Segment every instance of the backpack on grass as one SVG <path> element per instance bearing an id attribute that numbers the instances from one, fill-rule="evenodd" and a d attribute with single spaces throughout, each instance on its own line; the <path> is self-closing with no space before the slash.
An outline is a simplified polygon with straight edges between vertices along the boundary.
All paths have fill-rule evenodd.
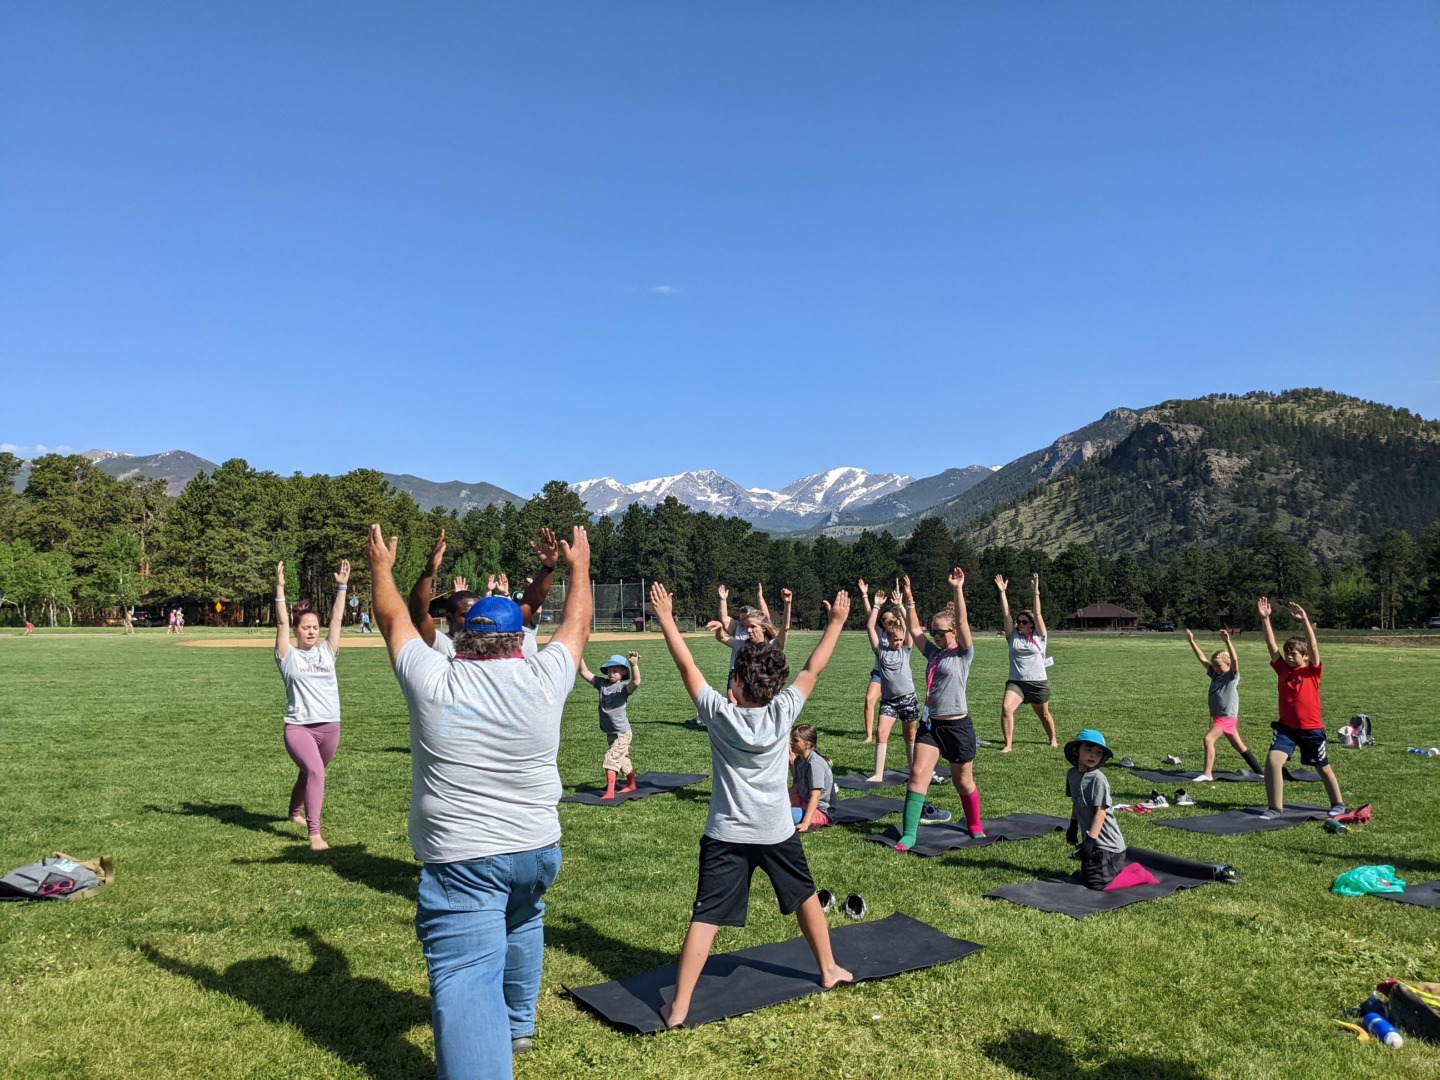
<path id="1" fill-rule="evenodd" d="M 0 878 L 0 901 L 23 900 L 73 900 L 92 897 L 114 881 L 113 861 L 107 855 L 97 860 L 80 861 L 57 851 L 53 856 L 21 867 Z"/>
<path id="2" fill-rule="evenodd" d="M 1342 745 L 1348 748 L 1360 748 L 1374 745 L 1372 724 L 1369 716 L 1361 713 L 1351 717 L 1350 723 L 1338 729 L 1337 734 L 1338 739 Z"/>
<path id="3" fill-rule="evenodd" d="M 1389 991 L 1388 1015 L 1392 1023 L 1409 1033 L 1433 1043 L 1440 1042 L 1440 984 L 1397 982 Z"/>

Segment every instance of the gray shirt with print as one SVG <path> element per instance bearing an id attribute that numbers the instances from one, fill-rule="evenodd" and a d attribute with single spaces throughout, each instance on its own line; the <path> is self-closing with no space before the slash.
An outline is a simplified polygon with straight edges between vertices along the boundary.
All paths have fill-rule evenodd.
<path id="1" fill-rule="evenodd" d="M 627 711 L 627 700 L 631 691 L 629 681 L 624 679 L 613 682 L 605 675 L 594 675 L 591 680 L 591 685 L 595 687 L 599 693 L 599 726 L 606 735 L 618 735 L 630 732 Z"/>
<path id="2" fill-rule="evenodd" d="M 697 712 L 707 726 L 712 756 L 712 794 L 704 834 L 714 839 L 739 844 L 779 844 L 795 833 L 787 782 L 789 732 L 806 699 L 793 685 L 780 692 L 766 707 L 743 708 L 731 702 L 707 685 L 696 699 Z"/>
<path id="3" fill-rule="evenodd" d="M 1078 768 L 1073 767 L 1067 772 L 1066 793 L 1072 800 L 1072 813 L 1079 827 L 1082 839 L 1090 830 L 1097 810 L 1104 808 L 1107 812 L 1096 842 L 1100 849 L 1108 852 L 1123 853 L 1126 849 L 1126 844 L 1111 808 L 1111 794 L 1108 780 L 1099 769 L 1083 772 Z"/>
<path id="4" fill-rule="evenodd" d="M 1238 683 L 1241 676 L 1237 668 L 1221 674 L 1212 670 L 1208 695 L 1208 701 L 1211 717 L 1238 718 Z"/>
<path id="5" fill-rule="evenodd" d="M 1025 635 L 1015 632 L 1008 638 L 1010 664 L 1009 681 L 1032 682 L 1043 682 L 1048 681 L 1045 659 L 1047 640 L 1045 636 L 1035 636 Z"/>
<path id="6" fill-rule="evenodd" d="M 968 675 L 974 656 L 973 644 L 965 650 L 955 649 L 941 650 L 930 641 L 925 641 L 923 650 L 927 661 L 927 689 L 926 706 L 930 717 L 943 717 L 956 718 L 968 715 L 966 691 Z"/>
<path id="7" fill-rule="evenodd" d="M 287 711 L 283 721 L 288 724 L 307 724 L 337 722 L 341 719 L 334 653 L 327 642 L 323 640 L 308 650 L 289 645 L 283 658 L 277 655 L 276 661 L 286 689 Z"/>
<path id="8" fill-rule="evenodd" d="M 915 694 L 915 688 L 910 659 L 913 650 L 909 647 L 892 648 L 882 640 L 882 644 L 875 650 L 876 667 L 881 677 L 881 699 L 890 699 Z"/>

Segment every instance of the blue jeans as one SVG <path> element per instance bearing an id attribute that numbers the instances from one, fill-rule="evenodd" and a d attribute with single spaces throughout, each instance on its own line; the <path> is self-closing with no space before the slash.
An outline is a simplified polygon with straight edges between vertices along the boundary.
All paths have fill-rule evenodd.
<path id="1" fill-rule="evenodd" d="M 533 1035 L 543 958 L 543 895 L 554 882 L 562 861 L 558 843 L 544 848 L 453 863 L 423 864 L 420 875 L 415 928 L 428 966 L 438 1075 L 441 1080 L 512 1077 L 510 1039 Z"/>

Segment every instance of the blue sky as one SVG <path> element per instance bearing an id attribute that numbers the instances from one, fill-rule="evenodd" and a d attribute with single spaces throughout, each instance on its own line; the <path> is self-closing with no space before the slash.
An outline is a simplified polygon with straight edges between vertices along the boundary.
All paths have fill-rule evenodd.
<path id="1" fill-rule="evenodd" d="M 926 476 L 951 466 L 1008 461 L 1116 407 L 1211 393 L 1317 385 L 1440 416 L 1440 7 L 1432 3 L 852 3 L 607 3 L 6 4 L 0 15 L 0 442 L 155 452 L 173 447 L 287 473 L 370 467 L 440 479 L 487 480 L 526 496 L 550 478 L 639 478 L 712 467 L 750 486 L 775 486 L 840 464 Z"/>

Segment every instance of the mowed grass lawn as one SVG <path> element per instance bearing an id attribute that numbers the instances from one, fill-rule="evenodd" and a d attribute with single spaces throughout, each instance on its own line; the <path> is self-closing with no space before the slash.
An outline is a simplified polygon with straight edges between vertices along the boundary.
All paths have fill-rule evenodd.
<path id="1" fill-rule="evenodd" d="M 1440 648 L 1328 644 L 1323 695 L 1330 731 L 1358 711 L 1373 716 L 1382 746 L 1334 754 L 1348 803 L 1374 803 L 1375 824 L 1333 837 L 1316 824 L 1244 837 L 1202 837 L 1121 814 L 1129 843 L 1239 867 L 1239 884 L 1208 886 L 1080 921 L 981 898 L 989 888 L 1074 868 L 1059 836 L 922 860 L 861 841 L 869 827 L 824 829 L 804 841 L 818 885 L 867 897 L 873 919 L 897 910 L 987 948 L 955 964 L 800 1000 L 723 1023 L 651 1037 L 618 1034 L 578 1008 L 562 991 L 672 963 L 687 925 L 709 785 L 612 808 L 562 805 L 564 868 L 550 900 L 537 1050 L 518 1061 L 518 1076 L 1056 1077 L 1436 1077 L 1440 1050 L 1412 1040 L 1399 1052 L 1346 1039 L 1330 1021 L 1387 976 L 1440 979 L 1440 912 L 1329 893 L 1335 875 L 1360 863 L 1392 863 L 1412 883 L 1440 877 L 1435 828 L 1440 761 L 1406 755 L 1405 746 L 1440 743 L 1434 712 Z M 119 882 L 99 898 L 74 904 L 0 905 L 0 1075 L 50 1077 L 427 1077 L 434 1071 L 425 968 L 412 928 L 417 870 L 406 837 L 410 774 L 404 706 L 382 648 L 347 648 L 339 659 L 344 736 L 329 775 L 324 819 L 331 852 L 313 855 L 284 813 L 294 770 L 282 747 L 283 688 L 267 648 L 191 648 L 162 633 L 74 632 L 0 637 L 0 726 L 8 778 L 0 861 L 7 870 L 60 848 L 81 858 L 113 854 Z M 1207 683 L 1180 634 L 1125 638 L 1056 637 L 1051 685 L 1062 738 L 1087 725 L 1102 728 L 1118 752 L 1154 768 L 1168 752 L 1198 764 Z M 630 704 L 640 770 L 710 772 L 706 736 L 679 726 L 692 711 L 660 639 L 638 639 L 645 684 Z M 983 748 L 975 766 L 987 817 L 1024 811 L 1066 815 L 1063 762 L 1027 709 L 1012 756 Z M 840 774 L 870 765 L 859 719 L 871 658 L 863 636 L 847 634 L 805 712 Z M 593 690 L 578 686 L 566 709 L 560 766 L 567 789 L 599 781 L 602 749 Z M 1258 636 L 1240 641 L 1242 731 L 1263 753 L 1277 696 Z M 995 739 L 1006 664 L 1002 640 L 980 638 L 969 693 L 980 736 Z M 720 931 L 719 952 L 797 935 L 758 879 L 746 929 Z M 1263 802 L 1260 785 L 1219 784 L 1192 789 L 1200 813 Z M 712 680 L 723 680 L 726 653 L 712 639 L 690 641 Z M 1146 797 L 1152 787 L 1112 765 L 1107 771 L 1118 800 Z M 592 669 L 625 643 L 595 642 L 586 653 Z M 789 649 L 797 670 L 817 637 L 796 634 Z M 1325 801 L 1319 785 L 1294 785 L 1291 801 Z M 264 637 L 241 632 L 208 636 L 232 644 Z M 959 814 L 953 788 L 937 800 Z M 1222 742 L 1220 768 L 1239 762 Z M 889 761 L 904 763 L 897 732 Z"/>

